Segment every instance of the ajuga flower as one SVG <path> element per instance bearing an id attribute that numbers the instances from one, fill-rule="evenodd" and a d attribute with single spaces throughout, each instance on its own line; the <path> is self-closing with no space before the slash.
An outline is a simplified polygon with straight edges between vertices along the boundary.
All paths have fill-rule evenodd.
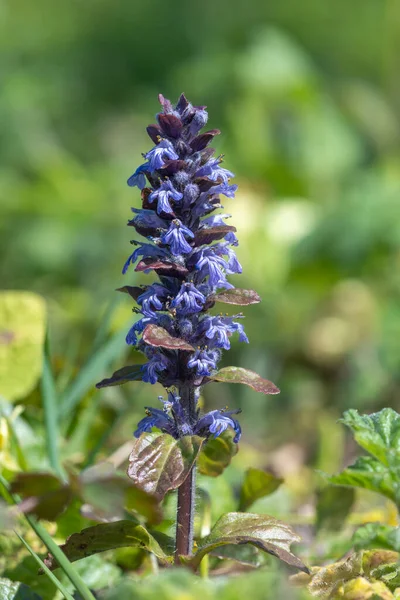
<path id="1" fill-rule="evenodd" d="M 196 405 L 201 386 L 209 382 L 216 372 L 222 351 L 230 348 L 232 334 L 239 333 L 239 341 L 248 342 L 241 320 L 243 314 L 208 314 L 220 295 L 234 293 L 232 304 L 248 304 L 259 300 L 255 292 L 235 289 L 227 276 L 241 273 L 242 269 L 234 250 L 238 243 L 233 226 L 226 224 L 230 215 L 218 211 L 222 208 L 221 197 L 234 198 L 238 186 L 232 183 L 233 173 L 222 166 L 223 156 L 217 156 L 209 145 L 220 132 L 216 129 L 200 133 L 209 118 L 205 106 L 195 107 L 182 94 L 176 105 L 160 95 L 162 110 L 157 115 L 157 124 L 150 125 L 146 130 L 155 146 L 143 154 L 145 160 L 128 179 L 128 185 L 141 189 L 142 207 L 132 209 L 134 216 L 128 223 L 145 241 L 131 240 L 135 248 L 123 267 L 123 274 L 133 267 L 136 271 L 155 272 L 160 281 L 141 288 L 125 288 L 137 302 L 140 319 L 133 324 L 126 338 L 127 344 L 135 346 L 145 354 L 147 361 L 139 370 L 143 381 L 177 390 L 170 393 L 163 409 L 146 408 L 147 416 L 139 423 L 135 436 L 156 428 L 177 438 L 190 433 L 210 437 L 218 436 L 229 427 L 235 431 L 235 441 L 239 440 L 241 432 L 239 424 L 232 416 L 234 412 L 215 410 L 203 416 Z M 152 341 L 154 330 L 158 336 L 156 342 Z M 251 302 L 246 301 L 249 293 L 253 294 Z M 186 350 L 180 350 L 176 344 L 184 345 Z"/>

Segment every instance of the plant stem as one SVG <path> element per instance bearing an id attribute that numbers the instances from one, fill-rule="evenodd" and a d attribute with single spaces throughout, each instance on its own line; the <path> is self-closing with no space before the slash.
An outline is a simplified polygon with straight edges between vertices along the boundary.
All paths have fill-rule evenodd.
<path id="1" fill-rule="evenodd" d="M 180 565 L 180 556 L 188 556 L 192 554 L 193 542 L 193 531 L 194 511 L 195 491 L 196 465 L 194 465 L 188 476 L 178 490 L 177 513 L 175 563 Z"/>
<path id="2" fill-rule="evenodd" d="M 193 533 L 195 502 L 196 482 L 196 464 L 194 464 L 190 472 L 184 481 L 178 489 L 177 508 L 176 533 L 175 564 L 180 565 L 180 556 L 191 556 L 193 547 Z M 179 391 L 187 422 L 192 426 L 195 424 L 197 417 L 195 393 L 194 388 L 189 388 L 183 387 Z"/>

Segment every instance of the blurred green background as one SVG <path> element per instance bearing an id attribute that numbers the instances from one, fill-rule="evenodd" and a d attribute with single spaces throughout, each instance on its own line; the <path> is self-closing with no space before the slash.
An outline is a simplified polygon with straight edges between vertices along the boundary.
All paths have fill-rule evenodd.
<path id="1" fill-rule="evenodd" d="M 158 110 L 158 92 L 175 101 L 183 90 L 194 104 L 208 105 L 211 126 L 223 130 L 215 145 L 237 177 L 240 188 L 235 200 L 226 200 L 224 212 L 231 213 L 240 238 L 238 253 L 244 274 L 234 280 L 238 286 L 257 289 L 264 302 L 245 311 L 250 346 L 236 344 L 223 363 L 251 368 L 275 382 L 282 390 L 280 396 L 266 398 L 240 386 L 213 385 L 204 391 L 207 406 L 241 406 L 244 440 L 265 451 L 257 461 L 284 471 L 289 463 L 335 468 L 340 460 L 335 421 L 347 406 L 369 411 L 385 406 L 398 407 L 400 354 L 400 93 L 399 74 L 400 7 L 396 0 L 285 0 L 151 1 L 124 0 L 4 1 L 0 5 L 2 80 L 0 96 L 1 130 L 0 163 L 0 280 L 3 289 L 32 290 L 44 296 L 49 307 L 51 348 L 61 392 L 76 376 L 103 336 L 127 329 L 133 318 L 130 299 L 116 299 L 115 287 L 150 281 L 131 272 L 123 278 L 120 272 L 130 249 L 131 232 L 124 226 L 132 206 L 139 206 L 139 193 L 124 183 L 151 145 L 144 129 Z M 123 364 L 124 352 L 132 362 L 140 357 L 126 348 L 120 337 L 107 365 L 99 367 L 85 393 L 73 401 L 84 407 L 93 403 L 91 436 L 86 439 L 86 453 L 103 434 L 106 456 L 130 437 L 144 405 L 155 403 L 161 388 L 138 384 L 96 392 L 92 384 Z M 25 399 L 26 415 L 41 420 L 37 388 Z M 111 303 L 115 304 L 108 324 L 102 320 Z"/>

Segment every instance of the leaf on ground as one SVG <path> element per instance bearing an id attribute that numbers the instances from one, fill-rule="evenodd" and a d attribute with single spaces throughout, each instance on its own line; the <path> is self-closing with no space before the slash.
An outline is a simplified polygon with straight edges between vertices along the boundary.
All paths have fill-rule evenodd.
<path id="1" fill-rule="evenodd" d="M 238 453 L 238 444 L 233 442 L 234 433 L 226 429 L 221 435 L 216 438 L 209 438 L 203 445 L 198 460 L 197 465 L 199 473 L 212 477 L 218 477 L 231 462 L 232 458 Z"/>
<path id="2" fill-rule="evenodd" d="M 42 370 L 46 322 L 46 309 L 44 299 L 38 295 L 30 292 L 20 291 L 1 291 L 0 296 L 0 395 L 10 401 L 14 401 L 25 397 L 36 385 Z"/>
<path id="3" fill-rule="evenodd" d="M 283 482 L 283 479 L 279 478 L 268 472 L 254 468 L 249 468 L 246 473 L 240 494 L 239 511 L 246 511 L 256 500 L 269 495 L 276 491 Z"/>
<path id="4" fill-rule="evenodd" d="M 209 376 L 206 380 L 206 382 L 211 381 L 229 383 L 238 383 L 247 385 L 256 391 L 265 394 L 278 394 L 280 391 L 273 383 L 263 378 L 256 373 L 250 370 L 238 367 L 226 367 L 220 370 L 216 374 Z"/>
<path id="5" fill-rule="evenodd" d="M 106 387 L 112 386 L 119 385 L 132 381 L 141 381 L 143 374 L 141 368 L 144 365 L 140 364 L 135 364 L 137 365 L 126 366 L 114 372 L 110 378 L 106 378 L 96 384 L 96 388 L 100 389 Z"/>
<path id="6" fill-rule="evenodd" d="M 41 472 L 31 473 L 19 473 L 14 479 L 11 485 L 11 492 L 19 495 L 23 498 L 18 507 L 24 514 L 33 514 L 38 518 L 53 521 L 64 512 L 71 501 L 73 496 L 72 490 L 53 474 Z"/>
<path id="7" fill-rule="evenodd" d="M 223 515 L 214 526 L 209 535 L 198 541 L 198 550 L 194 556 L 182 558 L 183 562 L 197 568 L 204 556 L 222 546 L 234 544 L 251 544 L 264 551 L 278 558 L 284 562 L 303 571 L 308 572 L 307 567 L 290 550 L 290 544 L 301 541 L 299 536 L 286 524 L 270 516 L 248 513 L 233 512 Z"/>
<path id="8" fill-rule="evenodd" d="M 193 352 L 194 348 L 191 344 L 180 338 L 171 336 L 164 328 L 153 324 L 148 324 L 143 333 L 142 340 L 147 344 L 151 346 L 165 348 L 169 350 L 183 350 Z"/>
<path id="9" fill-rule="evenodd" d="M 84 529 L 79 533 L 75 533 L 68 538 L 64 544 L 60 546 L 61 549 L 71 562 L 108 550 L 124 547 L 140 547 L 152 553 L 165 564 L 168 564 L 171 560 L 164 552 L 153 536 L 141 525 L 134 521 L 122 520 L 110 523 L 104 523 Z M 50 553 L 44 561 L 46 565 L 52 570 L 58 567 L 58 563 Z"/>
<path id="10" fill-rule="evenodd" d="M 197 436 L 186 436 L 178 440 L 167 434 L 151 433 L 143 433 L 135 442 L 129 460 L 128 475 L 136 486 L 153 495 L 161 500 L 169 490 L 178 488 L 183 482 L 190 471 L 200 451 L 204 438 Z"/>

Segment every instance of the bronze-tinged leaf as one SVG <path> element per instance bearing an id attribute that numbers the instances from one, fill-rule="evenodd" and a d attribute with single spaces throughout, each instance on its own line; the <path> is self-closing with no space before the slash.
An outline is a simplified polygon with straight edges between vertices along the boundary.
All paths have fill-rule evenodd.
<path id="1" fill-rule="evenodd" d="M 234 432 L 226 430 L 216 438 L 211 438 L 204 443 L 198 459 L 197 466 L 199 472 L 204 475 L 212 477 L 216 477 L 220 475 L 231 462 L 232 458 L 238 453 L 238 444 L 233 442 Z"/>
<path id="2" fill-rule="evenodd" d="M 135 365 L 126 366 L 114 372 L 112 376 L 103 380 L 96 384 L 96 388 L 100 389 L 106 387 L 112 386 L 119 385 L 132 381 L 138 381 L 142 380 L 142 372 L 141 370 L 142 364 L 137 364 Z"/>
<path id="3" fill-rule="evenodd" d="M 182 130 L 183 124 L 179 118 L 172 114 L 166 114 L 160 113 L 157 117 L 161 128 L 163 132 L 166 136 L 174 138 L 178 138 Z"/>
<path id="4" fill-rule="evenodd" d="M 199 135 L 194 138 L 190 144 L 191 147 L 194 152 L 200 151 L 204 149 L 211 142 L 215 136 L 220 134 L 220 130 L 214 129 Z"/>
<path id="5" fill-rule="evenodd" d="M 186 436 L 178 440 L 167 434 L 153 433 L 144 433 L 136 440 L 129 458 L 129 465 L 127 473 L 136 486 L 153 495 L 160 500 L 164 497 L 168 491 L 179 487 L 187 477 L 200 451 L 204 438 L 197 436 Z"/>
<path id="6" fill-rule="evenodd" d="M 236 305 L 243 306 L 254 304 L 261 302 L 260 296 L 253 290 L 248 290 L 235 288 L 233 289 L 225 290 L 214 295 L 209 298 L 215 302 L 219 302 Z"/>
<path id="7" fill-rule="evenodd" d="M 278 558 L 289 565 L 308 573 L 308 569 L 299 558 L 290 551 L 290 544 L 301 541 L 299 536 L 286 524 L 270 516 L 248 513 L 232 512 L 222 516 L 214 526 L 209 535 L 198 541 L 198 549 L 194 557 L 184 557 L 183 562 L 197 568 L 203 557 L 220 546 L 249 543 L 266 552 Z"/>
<path id="8" fill-rule="evenodd" d="M 167 176 L 169 177 L 173 175 L 180 170 L 184 169 L 186 165 L 185 161 L 181 160 L 168 160 L 164 162 L 163 166 L 158 169 L 158 173 L 164 177 Z"/>
<path id="9" fill-rule="evenodd" d="M 238 367 L 225 367 L 217 372 L 216 374 L 209 376 L 206 380 L 206 382 L 211 381 L 230 383 L 238 383 L 247 385 L 256 391 L 265 394 L 277 394 L 281 391 L 271 382 L 263 378 L 256 373 L 250 370 Z"/>
<path id="10" fill-rule="evenodd" d="M 155 260 L 150 258 L 148 259 L 144 259 L 139 262 L 135 268 L 135 272 L 145 272 L 148 270 L 154 270 L 160 275 L 183 278 L 188 274 L 188 269 L 185 267 L 176 263 L 171 263 Z"/>
<path id="11" fill-rule="evenodd" d="M 283 482 L 283 479 L 274 476 L 272 473 L 254 468 L 249 468 L 246 473 L 240 494 L 239 511 L 246 511 L 255 501 L 271 494 L 278 489 Z"/>
<path id="12" fill-rule="evenodd" d="M 147 550 L 159 558 L 162 563 L 167 564 L 172 560 L 164 553 L 159 544 L 155 539 L 145 528 L 134 521 L 124 520 L 108 523 L 104 523 L 84 529 L 79 533 L 75 533 L 68 538 L 64 544 L 59 546 L 71 562 L 102 552 L 113 549 L 124 547 L 139 547 Z M 47 567 L 53 570 L 59 566 L 57 562 L 50 553 L 44 561 Z"/>
<path id="13" fill-rule="evenodd" d="M 19 510 L 26 514 L 33 514 L 38 518 L 53 521 L 65 510 L 72 499 L 73 494 L 71 489 L 55 476 L 51 473 L 38 472 L 34 473 L 21 473 L 16 476 L 11 485 L 11 492 L 20 495 L 22 499 L 18 506 Z"/>
<path id="14" fill-rule="evenodd" d="M 223 226 L 218 226 L 201 229 L 196 233 L 194 238 L 195 246 L 199 246 L 205 244 L 209 244 L 217 240 L 224 238 L 227 233 L 236 231 L 236 228 L 234 226 L 222 225 Z"/>
<path id="15" fill-rule="evenodd" d="M 191 352 L 195 352 L 193 346 L 181 338 L 171 336 L 164 328 L 153 324 L 148 324 L 143 333 L 142 340 L 147 344 L 151 346 L 165 348 L 171 350 L 183 350 Z"/>
<path id="16" fill-rule="evenodd" d="M 145 289 L 145 288 L 140 287 L 136 286 L 128 286 L 128 285 L 116 289 L 116 291 L 122 292 L 127 294 L 136 301 L 140 295 L 144 293 Z"/>

